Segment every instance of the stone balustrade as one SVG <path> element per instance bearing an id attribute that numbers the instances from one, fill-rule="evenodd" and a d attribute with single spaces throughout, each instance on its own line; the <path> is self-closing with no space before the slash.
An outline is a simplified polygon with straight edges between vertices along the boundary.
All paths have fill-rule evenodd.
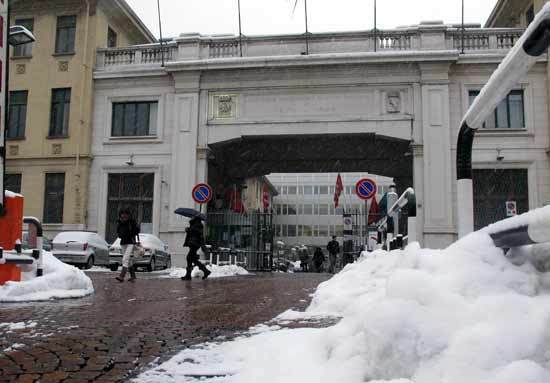
<path id="1" fill-rule="evenodd" d="M 440 23 L 423 23 L 417 26 L 392 30 L 384 30 L 361 32 L 321 33 L 308 35 L 310 55 L 345 53 L 404 51 L 435 51 L 464 50 L 465 54 L 488 52 L 503 52 L 510 49 L 520 37 L 524 30 L 501 28 L 497 29 L 467 28 L 464 32 L 457 26 L 450 27 Z M 254 36 L 242 38 L 242 48 L 240 39 L 235 36 L 204 36 L 197 34 L 184 34 L 172 41 L 163 45 L 161 50 L 160 44 L 154 44 L 121 48 L 98 49 L 96 71 L 119 70 L 129 66 L 146 65 L 160 65 L 164 51 L 164 62 L 175 62 L 195 60 L 222 59 L 242 56 L 251 58 L 258 57 L 305 55 L 305 35 Z"/>

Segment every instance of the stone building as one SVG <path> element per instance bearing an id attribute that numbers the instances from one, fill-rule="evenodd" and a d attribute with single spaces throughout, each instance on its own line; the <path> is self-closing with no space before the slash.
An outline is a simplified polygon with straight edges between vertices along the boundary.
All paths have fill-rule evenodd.
<path id="1" fill-rule="evenodd" d="M 156 40 L 124 0 L 21 0 L 10 2 L 11 25 L 23 25 L 33 32 L 37 42 L 12 49 L 10 56 L 10 121 L 7 129 L 7 188 L 25 195 L 25 214 L 38 217 L 43 221 L 45 229 L 51 235 L 58 231 L 85 228 L 89 172 L 91 161 L 91 119 L 93 95 L 92 76 L 97 48 L 125 46 L 152 42 Z"/>
<path id="2" fill-rule="evenodd" d="M 245 37 L 240 57 L 239 38 L 184 34 L 163 46 L 165 65 L 161 66 L 160 46 L 100 49 L 94 73 L 93 160 L 88 206 L 89 228 L 105 235 L 115 201 L 130 200 L 150 210 L 151 229 L 170 244 L 176 263 L 183 258 L 182 242 L 187 221 L 171 213 L 179 206 L 194 206 L 190 190 L 195 183 L 223 178 L 225 184 L 274 173 L 368 172 L 393 179 L 399 192 L 412 185 L 417 192 L 418 238 L 427 247 L 444 247 L 456 239 L 456 139 L 460 120 L 474 97 L 521 34 L 523 30 L 470 27 L 465 32 L 465 51 L 462 55 L 460 27 L 428 22 L 404 29 L 373 32 L 326 33 L 310 35 L 308 56 L 302 35 Z M 473 149 L 476 219 L 476 227 L 506 216 L 505 201 L 517 201 L 519 212 L 542 205 L 550 199 L 548 180 L 548 97 L 545 56 L 511 93 L 477 135 Z M 143 108 L 135 128 L 123 123 L 131 108 Z M 123 178 L 133 179 L 131 188 L 120 186 Z"/>

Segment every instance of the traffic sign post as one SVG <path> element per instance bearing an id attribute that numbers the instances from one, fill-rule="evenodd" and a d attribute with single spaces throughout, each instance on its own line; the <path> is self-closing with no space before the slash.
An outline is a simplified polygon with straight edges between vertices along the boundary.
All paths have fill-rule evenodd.
<path id="1" fill-rule="evenodd" d="M 376 195 L 377 188 L 376 183 L 373 179 L 365 178 L 357 182 L 355 190 L 358 197 L 364 200 L 368 200 L 372 198 Z"/>
<path id="2" fill-rule="evenodd" d="M 192 190 L 192 197 L 196 203 L 200 204 L 201 206 L 201 211 L 202 209 L 202 205 L 207 203 L 212 199 L 213 193 L 212 189 L 209 185 L 202 183 L 198 183 Z"/>

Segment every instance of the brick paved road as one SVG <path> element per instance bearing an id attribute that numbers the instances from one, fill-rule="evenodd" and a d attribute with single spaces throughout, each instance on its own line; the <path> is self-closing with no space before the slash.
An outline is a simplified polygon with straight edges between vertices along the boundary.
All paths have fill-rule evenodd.
<path id="1" fill-rule="evenodd" d="M 141 279 L 135 284 L 114 284 L 112 273 L 91 273 L 96 293 L 92 296 L 83 299 L 16 305 L 0 304 L 0 322 L 37 321 L 36 327 L 6 333 L 5 329 L 0 329 L 0 382 L 108 382 L 125 381 L 159 357 L 161 362 L 188 346 L 221 337 L 229 338 L 251 326 L 267 321 L 288 308 L 303 308 L 309 303 L 309 294 L 329 275 L 317 274 L 272 274 L 185 282 L 174 279 Z M 16 343 L 21 345 L 19 349 L 1 352 Z"/>

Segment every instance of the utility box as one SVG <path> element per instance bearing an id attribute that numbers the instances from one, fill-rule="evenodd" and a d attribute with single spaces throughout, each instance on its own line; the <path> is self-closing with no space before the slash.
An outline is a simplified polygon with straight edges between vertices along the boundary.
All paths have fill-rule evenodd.
<path id="1" fill-rule="evenodd" d="M 5 195 L 5 214 L 0 217 L 0 247 L 6 250 L 13 250 L 18 239 L 22 241 L 23 213 L 23 208 L 24 200 L 23 196 L 7 191 Z"/>

